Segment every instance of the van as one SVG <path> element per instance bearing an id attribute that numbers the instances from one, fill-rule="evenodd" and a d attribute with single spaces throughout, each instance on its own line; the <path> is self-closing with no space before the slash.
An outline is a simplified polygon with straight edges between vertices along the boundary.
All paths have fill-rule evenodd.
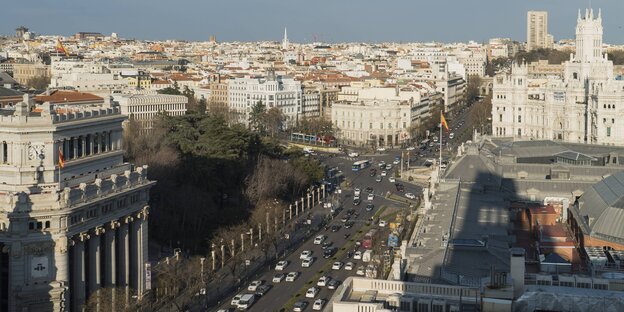
<path id="1" fill-rule="evenodd" d="M 246 294 L 242 296 L 238 302 L 237 306 L 239 310 L 246 310 L 250 308 L 253 304 L 255 301 L 255 295 L 253 294 Z"/>

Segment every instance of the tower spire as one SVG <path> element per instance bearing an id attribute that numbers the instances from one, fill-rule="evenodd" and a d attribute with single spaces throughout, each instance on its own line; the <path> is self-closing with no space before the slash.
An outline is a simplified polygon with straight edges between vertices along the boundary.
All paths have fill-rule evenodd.
<path id="1" fill-rule="evenodd" d="M 284 50 L 288 50 L 289 48 L 289 42 L 287 34 L 287 29 L 285 26 L 284 32 L 284 36 L 282 42 L 282 47 Z"/>

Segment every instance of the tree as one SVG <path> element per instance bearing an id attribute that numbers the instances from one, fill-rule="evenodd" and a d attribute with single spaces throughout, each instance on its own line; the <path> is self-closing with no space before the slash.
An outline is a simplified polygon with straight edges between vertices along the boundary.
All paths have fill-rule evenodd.
<path id="1" fill-rule="evenodd" d="M 268 131 L 273 138 L 282 128 L 284 122 L 285 122 L 286 118 L 280 109 L 276 107 L 272 107 L 267 111 L 265 116 L 266 126 Z"/>
<path id="2" fill-rule="evenodd" d="M 47 76 L 39 76 L 33 77 L 29 79 L 28 80 L 26 84 L 29 88 L 33 88 L 39 90 L 46 90 L 49 85 L 51 81 L 50 77 L 46 75 Z"/>
<path id="3" fill-rule="evenodd" d="M 122 287 L 118 287 L 114 288 L 100 288 L 90 295 L 85 304 L 86 311 L 116 311 L 121 312 L 128 311 L 137 311 L 138 309 L 137 305 L 132 303 L 136 300 L 131 298 L 135 291 L 130 290 L 128 291 Z"/>
<path id="4" fill-rule="evenodd" d="M 482 79 L 477 75 L 470 75 L 467 82 L 465 96 L 465 102 L 467 106 L 472 105 L 480 95 L 480 90 L 482 82 Z"/>
<path id="5" fill-rule="evenodd" d="M 266 106 L 261 102 L 263 101 L 258 101 L 252 108 L 249 114 L 249 126 L 251 130 L 262 134 L 265 132 L 266 126 Z"/>
<path id="6" fill-rule="evenodd" d="M 510 67 L 512 62 L 512 59 L 507 57 L 499 57 L 491 60 L 486 66 L 486 75 L 491 77 L 495 76 L 497 72 Z"/>
<path id="7" fill-rule="evenodd" d="M 529 51 L 521 51 L 517 53 L 514 57 L 515 62 L 519 63 L 524 62 L 531 63 L 540 60 L 548 60 L 548 64 L 560 64 L 568 60 L 570 56 L 569 51 L 562 51 L 551 49 L 537 49 Z"/>
<path id="8" fill-rule="evenodd" d="M 609 60 L 613 61 L 614 65 L 624 65 L 624 51 L 620 50 L 616 50 L 609 52 L 607 55 Z"/>
<path id="9" fill-rule="evenodd" d="M 475 107 L 471 110 L 470 115 L 471 120 L 474 122 L 475 126 L 480 127 L 480 133 L 483 134 L 489 130 L 487 126 L 488 126 L 491 119 L 492 109 L 492 95 L 490 94 L 485 98 L 481 101 L 474 103 Z"/>
<path id="10" fill-rule="evenodd" d="M 198 103 L 198 111 L 201 115 L 202 114 L 206 113 L 207 109 L 207 100 L 202 96 Z"/>

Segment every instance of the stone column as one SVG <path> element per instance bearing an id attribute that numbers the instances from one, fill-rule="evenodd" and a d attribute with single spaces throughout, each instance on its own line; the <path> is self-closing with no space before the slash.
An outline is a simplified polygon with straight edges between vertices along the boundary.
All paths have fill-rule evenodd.
<path id="1" fill-rule="evenodd" d="M 310 191 L 307 195 L 307 209 L 309 210 L 311 208 L 310 201 L 311 197 L 312 197 L 310 193 Z"/>
<path id="2" fill-rule="evenodd" d="M 296 208 L 295 212 L 295 216 L 298 216 L 298 209 L 299 211 L 298 206 L 298 201 L 295 201 L 295 208 Z M 291 220 L 292 218 L 292 212 L 291 214 Z"/>
<path id="3" fill-rule="evenodd" d="M 4 163 L 4 144 L 1 140 L 0 143 L 0 163 Z"/>
<path id="4" fill-rule="evenodd" d="M 78 158 L 78 138 L 76 137 L 74 137 L 72 138 L 73 142 L 73 158 L 71 159 L 75 159 Z"/>
<path id="5" fill-rule="evenodd" d="M 130 241 L 129 248 L 129 286 L 134 289 L 138 290 L 139 282 L 139 275 L 140 243 L 140 219 L 132 217 L 127 217 Z"/>
<path id="6" fill-rule="evenodd" d="M 85 241 L 89 239 L 89 235 L 86 233 L 82 233 L 74 240 L 73 253 L 73 262 L 72 287 L 71 291 L 72 295 L 72 306 L 74 311 L 81 311 L 81 305 L 86 301 L 85 286 L 86 275 L 85 272 L 85 245 Z"/>
<path id="7" fill-rule="evenodd" d="M 86 140 L 87 142 L 86 136 L 81 136 L 81 140 L 82 144 L 81 149 L 82 153 L 81 156 L 84 157 L 86 156 Z"/>
<path id="8" fill-rule="evenodd" d="M 104 229 L 101 227 L 96 227 L 90 236 L 89 243 L 89 263 L 88 270 L 89 274 L 88 278 L 89 292 L 91 294 L 98 290 L 101 286 L 101 266 L 100 255 L 101 251 L 100 244 L 100 238 L 101 234 L 104 234 Z"/>
<path id="9" fill-rule="evenodd" d="M 130 255 L 129 248 L 130 248 L 129 225 L 126 220 L 122 220 L 120 226 L 118 230 L 119 237 L 118 238 L 118 248 L 117 252 L 118 260 L 119 267 L 117 268 L 118 272 L 118 276 L 117 285 L 122 287 L 129 286 L 129 277 L 130 271 L 129 267 L 130 259 L 129 260 Z"/>
<path id="10" fill-rule="evenodd" d="M 114 287 L 116 284 L 116 230 L 120 225 L 118 221 L 110 221 L 110 227 L 105 233 L 105 247 L 104 251 L 105 255 L 105 267 L 104 286 L 110 288 Z"/>

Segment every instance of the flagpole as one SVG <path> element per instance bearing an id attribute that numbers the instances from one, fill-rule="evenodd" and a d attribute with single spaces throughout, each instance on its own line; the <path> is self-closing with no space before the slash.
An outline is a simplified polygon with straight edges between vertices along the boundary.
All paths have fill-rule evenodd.
<path id="1" fill-rule="evenodd" d="M 443 122 L 442 124 L 443 113 L 441 109 L 440 124 L 440 138 L 439 143 L 440 141 L 439 152 L 439 178 L 441 177 L 441 173 L 442 155 L 442 132 Z"/>

